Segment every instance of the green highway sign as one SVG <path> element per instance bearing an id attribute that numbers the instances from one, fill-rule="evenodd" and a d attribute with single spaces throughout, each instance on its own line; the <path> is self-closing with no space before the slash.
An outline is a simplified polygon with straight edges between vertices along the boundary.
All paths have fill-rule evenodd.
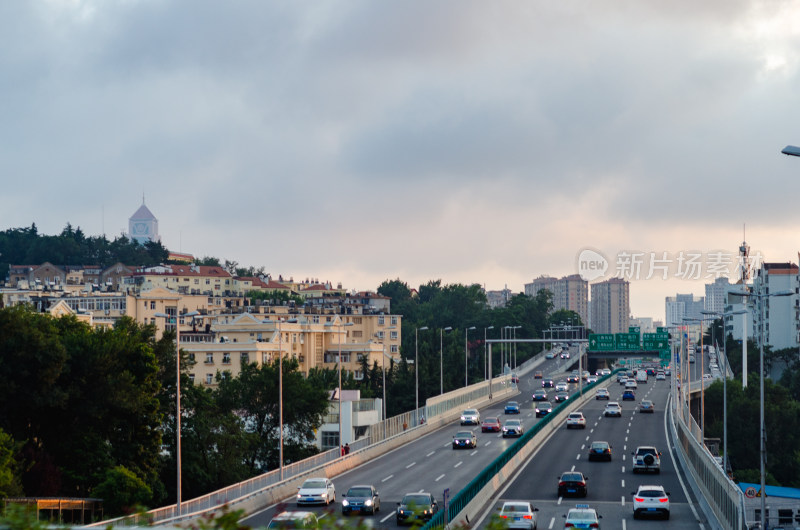
<path id="1" fill-rule="evenodd" d="M 619 350 L 637 350 L 641 349 L 639 342 L 639 333 L 615 333 L 616 349 Z"/>
<path id="2" fill-rule="evenodd" d="M 629 326 L 629 333 L 633 333 L 640 334 L 641 332 L 641 327 L 639 326 Z"/>
<path id="3" fill-rule="evenodd" d="M 656 333 L 644 333 L 642 339 L 643 349 L 648 350 L 669 350 L 669 345 L 668 334 Z"/>
<path id="4" fill-rule="evenodd" d="M 595 351 L 611 351 L 616 349 L 615 342 L 613 334 L 589 334 L 589 343 L 588 350 Z"/>
<path id="5" fill-rule="evenodd" d="M 665 327 L 657 327 L 657 333 L 662 334 L 660 333 L 668 334 L 668 329 Z"/>

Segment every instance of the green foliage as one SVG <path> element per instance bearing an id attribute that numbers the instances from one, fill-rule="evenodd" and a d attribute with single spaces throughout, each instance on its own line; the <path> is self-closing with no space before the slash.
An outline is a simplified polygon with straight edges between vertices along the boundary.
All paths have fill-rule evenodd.
<path id="1" fill-rule="evenodd" d="M 106 516 L 115 517 L 135 512 L 141 506 L 148 506 L 152 501 L 153 493 L 150 487 L 132 471 L 121 465 L 106 470 L 105 479 L 92 490 L 92 497 L 104 499 L 104 512 Z"/>
<path id="2" fill-rule="evenodd" d="M 4 508 L 0 517 L 0 527 L 10 530 L 44 530 L 51 527 L 51 522 L 38 519 L 36 510 L 27 506 L 16 504 L 9 504 Z"/>
<path id="3" fill-rule="evenodd" d="M 158 475 L 161 417 L 156 396 L 159 390 L 158 367 L 149 344 L 153 329 L 142 328 L 130 319 L 122 319 L 114 329 L 94 329 L 70 316 L 58 319 L 20 307 L 0 310 L 0 371 L 6 382 L 0 389 L 0 427 L 16 440 L 26 441 L 18 457 L 24 491 L 28 496 L 84 496 L 105 477 L 105 471 L 117 465 L 123 465 L 145 479 L 154 491 L 162 491 Z"/>
<path id="4" fill-rule="evenodd" d="M 17 456 L 21 449 L 22 444 L 17 442 L 7 433 L 0 429 L 0 500 L 9 497 L 21 496 L 23 493 L 21 483 L 21 467 Z"/>
<path id="5" fill-rule="evenodd" d="M 159 242 L 149 241 L 144 246 L 122 235 L 109 242 L 105 236 L 87 237 L 80 228 L 75 229 L 68 223 L 58 236 L 40 235 L 34 223 L 30 228 L 8 229 L 0 233 L 0 277 L 6 277 L 10 264 L 38 264 L 49 262 L 57 265 L 96 264 L 106 267 L 118 262 L 139 266 L 153 265 L 165 262 L 170 252 Z"/>

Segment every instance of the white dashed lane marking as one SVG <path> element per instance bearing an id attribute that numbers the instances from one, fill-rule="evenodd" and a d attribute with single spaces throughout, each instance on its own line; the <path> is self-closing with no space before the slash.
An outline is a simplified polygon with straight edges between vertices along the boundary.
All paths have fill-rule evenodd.
<path id="1" fill-rule="evenodd" d="M 415 462 L 414 462 L 410 463 L 410 464 L 406 466 L 406 469 L 408 469 L 412 467 L 417 463 Z"/>
<path id="2" fill-rule="evenodd" d="M 437 482 L 441 480 L 441 479 L 445 477 L 445 474 L 443 474 L 441 475 L 434 480 L 437 481 Z"/>
<path id="3" fill-rule="evenodd" d="M 393 475 L 390 475 L 381 480 L 381 482 L 385 482 L 391 479 L 392 477 L 393 479 Z"/>

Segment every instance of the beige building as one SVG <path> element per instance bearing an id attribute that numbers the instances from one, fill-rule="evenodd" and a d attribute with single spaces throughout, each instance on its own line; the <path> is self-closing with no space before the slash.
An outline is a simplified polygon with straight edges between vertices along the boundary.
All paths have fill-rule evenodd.
<path id="1" fill-rule="evenodd" d="M 582 279 L 579 275 L 575 274 L 559 278 L 547 276 L 540 276 L 524 286 L 524 293 L 529 296 L 535 296 L 540 290 L 547 290 L 552 293 L 553 311 L 565 309 L 573 311 L 579 315 L 584 325 L 588 325 L 589 317 L 589 287 L 588 282 Z"/>
<path id="2" fill-rule="evenodd" d="M 605 281 L 596 283 L 591 285 L 591 329 L 596 333 L 628 333 L 630 311 L 629 282 L 619 278 L 611 278 Z"/>
<path id="3" fill-rule="evenodd" d="M 385 358 L 387 368 L 400 362 L 400 317 L 396 315 L 338 315 L 290 314 L 279 307 L 276 312 L 203 315 L 194 319 L 187 319 L 181 327 L 181 348 L 194 362 L 189 375 L 198 384 L 215 385 L 217 374 L 239 375 L 242 362 L 271 363 L 280 355 L 297 360 L 301 371 L 306 374 L 312 369 L 337 369 L 340 350 L 343 373 L 350 373 L 357 379 L 363 378 L 361 362 L 365 356 L 370 367 L 377 362 L 379 367 Z"/>

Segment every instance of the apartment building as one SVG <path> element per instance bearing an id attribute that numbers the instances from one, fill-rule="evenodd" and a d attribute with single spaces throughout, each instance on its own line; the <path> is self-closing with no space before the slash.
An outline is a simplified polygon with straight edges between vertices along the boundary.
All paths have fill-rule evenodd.
<path id="1" fill-rule="evenodd" d="M 718 277 L 713 283 L 705 284 L 705 310 L 708 311 L 720 313 L 724 312 L 724 309 L 728 292 L 731 286 L 727 277 Z"/>
<path id="2" fill-rule="evenodd" d="M 589 323 L 589 284 L 577 274 L 556 278 L 544 275 L 535 279 L 530 283 L 524 285 L 524 293 L 529 296 L 535 296 L 540 290 L 547 290 L 552 293 L 553 311 L 565 309 L 573 311 L 578 314 L 585 325 Z"/>
<path id="3" fill-rule="evenodd" d="M 785 263 L 762 263 L 760 268 L 756 270 L 752 285 L 752 292 L 762 295 L 784 292 L 792 292 L 790 296 L 755 296 L 749 297 L 750 314 L 753 321 L 754 338 L 759 345 L 763 336 L 765 345 L 769 345 L 774 349 L 797 348 L 800 343 L 800 300 L 797 293 L 800 288 L 800 280 L 798 276 L 798 265 L 789 262 Z"/>
<path id="4" fill-rule="evenodd" d="M 677 294 L 673 297 L 665 297 L 665 318 L 667 326 L 681 326 L 686 324 L 684 318 L 693 319 L 697 319 L 708 318 L 701 312 L 705 310 L 705 301 L 704 297 L 696 297 L 692 294 Z"/>
<path id="5" fill-rule="evenodd" d="M 591 285 L 591 329 L 596 333 L 617 333 L 628 332 L 629 325 L 630 307 L 629 282 L 619 278 L 611 278 L 605 281 L 596 283 Z"/>

